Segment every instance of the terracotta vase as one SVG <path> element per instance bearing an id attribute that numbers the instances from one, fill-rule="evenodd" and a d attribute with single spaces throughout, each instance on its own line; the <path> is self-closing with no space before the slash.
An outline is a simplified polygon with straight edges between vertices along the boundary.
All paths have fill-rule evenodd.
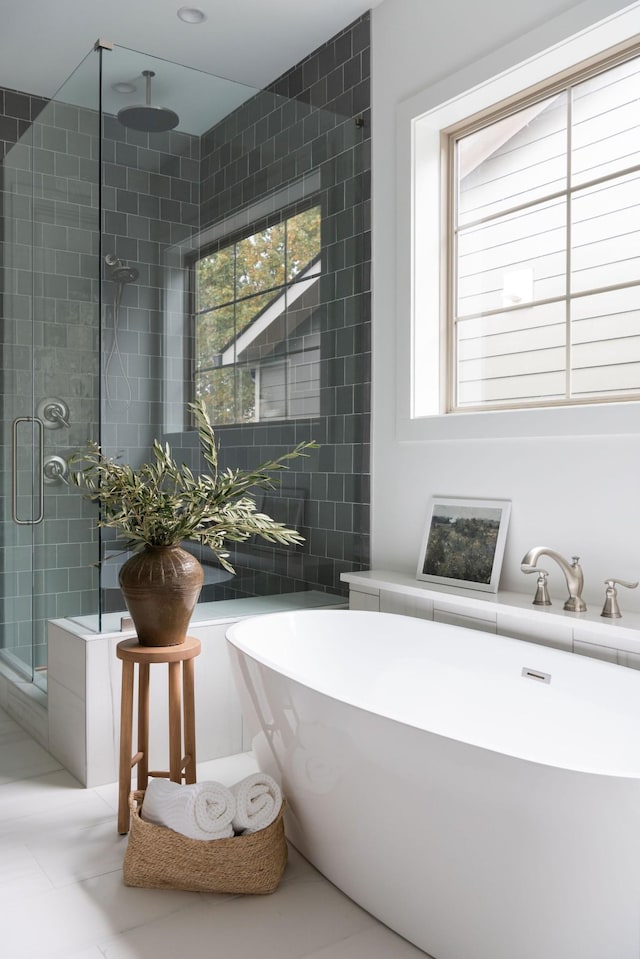
<path id="1" fill-rule="evenodd" d="M 131 556 L 122 566 L 119 575 L 119 582 L 127 607 L 135 626 L 139 642 L 146 646 L 162 646 L 177 645 L 185 641 L 190 619 L 201 591 L 203 580 L 202 566 L 196 558 L 179 546 L 156 547 L 146 546 L 142 551 Z"/>

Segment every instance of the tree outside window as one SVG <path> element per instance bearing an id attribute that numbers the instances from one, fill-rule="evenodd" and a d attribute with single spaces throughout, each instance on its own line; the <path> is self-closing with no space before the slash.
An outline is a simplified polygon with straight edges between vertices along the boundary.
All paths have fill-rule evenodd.
<path id="1" fill-rule="evenodd" d="M 231 243 L 223 243 L 195 261 L 195 355 L 194 394 L 205 401 L 212 423 L 220 425 L 252 422 L 271 417 L 288 418 L 309 413 L 313 405 L 310 394 L 319 392 L 319 362 L 318 295 L 320 267 L 320 208 L 315 206 L 260 229 Z M 304 404 L 297 404 L 297 392 L 308 394 Z"/>

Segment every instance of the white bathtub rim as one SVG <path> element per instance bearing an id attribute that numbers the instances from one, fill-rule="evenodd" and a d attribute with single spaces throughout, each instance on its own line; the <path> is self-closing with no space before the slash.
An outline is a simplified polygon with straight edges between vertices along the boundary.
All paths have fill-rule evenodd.
<path id="1" fill-rule="evenodd" d="M 640 747 L 617 765 L 607 755 L 603 764 L 573 761 L 564 756 L 561 761 L 549 756 L 541 756 L 532 750 L 496 747 L 472 735 L 452 735 L 441 729 L 428 727 L 391 710 L 383 712 L 365 700 L 338 695 L 327 684 L 303 677 L 296 670 L 260 649 L 249 638 L 263 626 L 271 630 L 278 628 L 279 622 L 289 620 L 325 618 L 329 616 L 342 618 L 346 616 L 373 624 L 385 619 L 410 623 L 413 630 L 417 624 L 427 627 L 434 627 L 450 634 L 460 631 L 474 634 L 474 641 L 480 641 L 484 637 L 495 645 L 512 650 L 517 649 L 523 664 L 531 658 L 530 666 L 537 667 L 545 662 L 572 663 L 589 672 L 607 674 L 620 681 L 626 674 L 628 681 L 637 684 L 638 698 L 637 713 L 634 717 L 640 743 L 640 674 L 617 665 L 576 655 L 570 652 L 530 643 L 514 638 L 421 620 L 393 613 L 325 609 L 321 610 L 300 610 L 250 617 L 229 627 L 226 633 L 227 641 L 249 659 L 283 677 L 336 702 L 342 703 L 402 725 L 495 754 L 569 772 L 621 779 L 640 779 Z M 532 683 L 537 684 L 535 680 L 526 680 Z"/>

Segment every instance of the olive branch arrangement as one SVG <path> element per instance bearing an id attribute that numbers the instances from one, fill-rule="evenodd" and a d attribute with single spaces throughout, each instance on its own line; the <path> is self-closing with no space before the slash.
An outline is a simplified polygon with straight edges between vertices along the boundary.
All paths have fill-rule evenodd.
<path id="1" fill-rule="evenodd" d="M 100 506 L 99 526 L 112 528 L 128 539 L 128 548 L 167 547 L 189 540 L 208 546 L 225 569 L 234 574 L 225 543 L 242 542 L 256 535 L 271 543 L 299 545 L 305 541 L 300 533 L 258 511 L 251 489 L 273 489 L 276 484 L 270 474 L 289 468 L 286 461 L 309 454 L 305 451 L 319 446 L 312 441 L 299 443 L 294 449 L 251 470 L 219 469 L 215 435 L 202 399 L 188 404 L 197 425 L 201 452 L 211 472 L 197 476 L 183 463 L 179 465 L 174 458 L 168 443 L 153 442 L 153 460 L 135 469 L 105 456 L 97 443 L 91 441 L 85 450 L 74 454 L 69 461 L 70 465 L 84 463 L 83 468 L 69 471 L 68 482 L 78 488 L 83 496 Z"/>

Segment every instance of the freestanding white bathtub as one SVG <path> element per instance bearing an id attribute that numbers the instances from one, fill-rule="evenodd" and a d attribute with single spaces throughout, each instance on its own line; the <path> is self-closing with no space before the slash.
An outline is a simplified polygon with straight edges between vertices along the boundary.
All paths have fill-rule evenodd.
<path id="1" fill-rule="evenodd" d="M 353 900 L 436 959 L 640 959 L 640 672 L 521 641 L 391 614 L 350 611 L 304 611 L 261 616 L 232 625 L 227 634 L 235 676 L 260 766 L 280 780 L 289 803 L 287 834 L 294 846 Z"/>

